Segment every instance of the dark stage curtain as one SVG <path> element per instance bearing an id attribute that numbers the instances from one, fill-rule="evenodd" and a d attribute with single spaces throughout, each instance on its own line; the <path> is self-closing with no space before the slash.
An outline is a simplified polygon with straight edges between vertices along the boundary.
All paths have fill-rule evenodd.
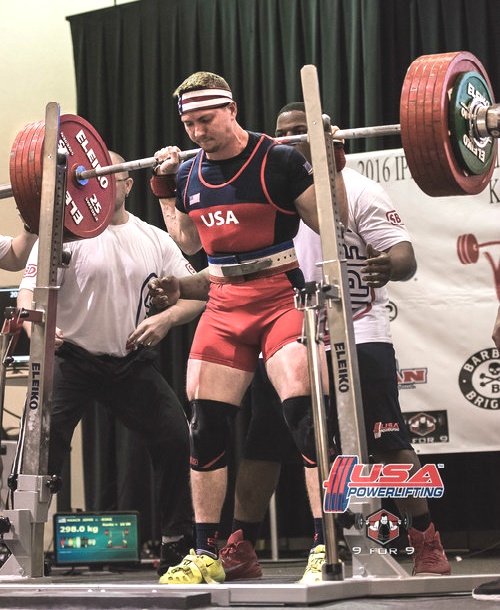
<path id="1" fill-rule="evenodd" d="M 300 69 L 305 63 L 317 65 L 324 111 L 342 128 L 399 123 L 399 95 L 407 68 L 414 59 L 423 54 L 462 50 L 472 52 L 483 63 L 496 91 L 500 91 L 500 3 L 495 0 L 283 0 L 144 0 L 137 2 L 69 17 L 73 41 L 77 88 L 77 112 L 94 125 L 108 146 L 130 159 L 149 157 L 164 144 L 178 144 L 182 149 L 193 148 L 180 123 L 172 94 L 176 86 L 187 76 L 197 70 L 214 71 L 224 76 L 230 84 L 238 101 L 240 122 L 246 128 L 273 134 L 276 114 L 285 103 L 302 99 Z M 128 206 L 146 220 L 162 226 L 160 211 L 147 186 L 148 171 L 134 173 L 136 184 Z M 400 138 L 392 137 L 349 141 L 349 152 L 401 146 Z"/>
<path id="2" fill-rule="evenodd" d="M 495 90 L 500 92 L 500 2 L 495 0 L 143 0 L 136 2 L 68 17 L 73 41 L 77 89 L 77 113 L 95 126 L 109 148 L 117 151 L 129 160 L 152 156 L 157 149 L 166 144 L 178 144 L 182 149 L 193 148 L 181 126 L 172 94 L 177 85 L 192 72 L 203 70 L 218 72 L 228 80 L 238 101 L 240 124 L 249 129 L 273 133 L 276 113 L 286 103 L 301 99 L 300 68 L 307 63 L 317 65 L 324 111 L 342 128 L 398 123 L 400 93 L 407 68 L 419 55 L 451 51 L 470 51 L 483 63 Z M 173 333 L 163 347 L 166 374 L 172 377 L 174 386 L 182 394 L 185 360 L 193 326 Z M 149 189 L 149 171 L 134 172 L 135 187 L 129 200 L 129 209 L 145 220 L 163 227 L 160 210 Z M 391 137 L 348 142 L 348 152 L 401 147 L 400 138 Z"/>

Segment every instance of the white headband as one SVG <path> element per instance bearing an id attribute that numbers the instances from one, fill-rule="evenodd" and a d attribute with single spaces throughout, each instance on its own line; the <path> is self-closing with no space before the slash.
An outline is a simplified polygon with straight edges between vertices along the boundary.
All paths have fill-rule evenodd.
<path id="1" fill-rule="evenodd" d="M 179 114 L 183 114 L 190 111 L 202 109 L 214 108 L 233 101 L 232 92 L 224 89 L 204 89 L 200 90 L 189 91 L 180 95 L 178 101 Z"/>

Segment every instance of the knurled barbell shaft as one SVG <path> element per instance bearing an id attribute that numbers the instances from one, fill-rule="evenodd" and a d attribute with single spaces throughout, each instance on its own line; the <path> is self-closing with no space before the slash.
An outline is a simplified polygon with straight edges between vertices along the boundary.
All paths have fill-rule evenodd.
<path id="1" fill-rule="evenodd" d="M 158 163 L 155 157 L 151 157 L 108 166 L 99 167 L 87 170 L 76 171 L 75 176 L 77 180 L 84 180 L 95 177 L 125 171 L 130 171 L 152 167 Z M 396 135 L 400 133 L 400 124 L 378 126 L 341 130 L 337 130 L 334 135 L 336 139 L 352 139 L 375 136 L 379 136 Z M 288 136 L 275 138 L 277 142 L 291 145 L 309 141 L 306 133 L 302 135 Z M 181 151 L 179 155 L 181 162 L 196 155 L 200 149 L 189 149 L 191 150 Z"/>
<path id="2" fill-rule="evenodd" d="M 5 184 L 7 185 L 0 185 L 0 199 L 11 197 L 13 196 L 13 190 L 11 185 L 9 184 Z"/>
<path id="3" fill-rule="evenodd" d="M 375 126 L 346 129 L 339 129 L 334 134 L 335 139 L 344 140 L 397 135 L 401 134 L 401 124 L 390 124 L 389 125 Z M 154 157 L 108 166 L 75 172 L 76 180 L 84 180 L 103 175 L 152 167 L 158 163 Z M 476 131 L 479 137 L 499 137 L 500 113 L 500 104 L 495 104 L 480 110 L 474 121 Z M 276 138 L 277 142 L 291 145 L 309 141 L 307 134 Z M 180 153 L 179 158 L 183 161 L 197 154 L 200 149 L 190 149 Z"/>
<path id="4" fill-rule="evenodd" d="M 123 172 L 149 168 L 154 166 L 158 163 L 155 157 L 150 157 L 122 163 L 82 170 L 77 169 L 74 176 L 77 181 L 85 181 L 91 178 Z M 337 130 L 334 134 L 335 139 L 356 139 L 368 137 L 398 135 L 401 131 L 399 123 L 394 125 L 374 126 L 341 130 Z M 307 133 L 300 135 L 279 137 L 275 140 L 282 144 L 293 145 L 308 141 Z M 200 149 L 188 149 L 179 153 L 180 161 L 184 161 L 196 155 Z M 0 185 L 0 199 L 13 196 L 12 185 Z"/>
<path id="5" fill-rule="evenodd" d="M 388 124 L 390 125 L 375 126 L 346 129 L 339 129 L 334 134 L 335 139 L 341 139 L 345 140 L 398 135 L 402 132 L 400 124 Z M 158 163 L 154 157 L 142 159 L 109 166 L 80 171 L 76 172 L 75 176 L 77 180 L 84 180 L 103 175 L 152 167 Z M 476 117 L 475 128 L 479 137 L 499 137 L 500 113 L 500 103 L 483 109 Z M 309 141 L 307 134 L 275 138 L 278 143 L 291 145 Z M 184 161 L 197 154 L 200 149 L 190 149 L 179 153 L 180 160 Z"/>
<path id="6" fill-rule="evenodd" d="M 155 156 L 108 166 L 97 167 L 92 169 L 79 171 L 75 171 L 75 177 L 78 181 L 105 175 L 148 168 L 155 166 L 157 163 Z M 199 149 L 190 149 L 192 150 L 181 151 L 179 155 L 180 160 L 183 161 L 196 155 Z"/>
<path id="7" fill-rule="evenodd" d="M 154 156 L 122 163 L 88 169 L 76 170 L 74 177 L 79 182 L 83 182 L 91 178 L 127 171 L 131 171 L 153 167 L 158 163 Z M 488 107 L 481 107 L 474 118 L 474 127 L 478 137 L 493 137 L 498 138 L 500 134 L 500 104 L 494 104 Z M 347 140 L 374 137 L 399 135 L 401 131 L 401 124 L 386 125 L 337 130 L 334 134 L 335 139 Z M 276 138 L 277 142 L 291 145 L 309 141 L 307 134 Z M 7 198 L 13 196 L 13 191 L 11 185 L 0 185 L 0 199 Z M 192 149 L 179 152 L 181 162 L 196 155 L 200 149 Z"/>
<path id="8" fill-rule="evenodd" d="M 149 168 L 154 166 L 158 163 L 155 157 L 149 157 L 142 159 L 89 169 L 81 169 L 77 168 L 74 175 L 75 180 L 82 183 L 91 178 L 123 172 Z M 400 134 L 400 124 L 394 125 L 378 126 L 341 130 L 335 131 L 335 139 L 351 139 L 374 136 L 389 135 Z M 275 138 L 279 143 L 291 145 L 309 141 L 307 134 L 292 136 Z M 11 185 L 0 185 L 0 199 L 11 197 L 13 196 L 13 191 Z M 200 149 L 188 149 L 179 153 L 180 161 L 184 161 L 196 155 Z"/>

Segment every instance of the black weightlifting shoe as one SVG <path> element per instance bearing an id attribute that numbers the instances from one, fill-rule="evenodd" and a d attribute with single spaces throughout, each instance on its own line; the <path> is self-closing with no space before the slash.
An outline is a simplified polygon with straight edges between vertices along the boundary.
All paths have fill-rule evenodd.
<path id="1" fill-rule="evenodd" d="M 494 601 L 500 601 L 500 578 L 495 580 L 486 582 L 473 589 L 472 593 L 472 597 L 477 600 L 481 600 L 485 601 L 489 600 Z"/>
<path id="2" fill-rule="evenodd" d="M 160 552 L 160 561 L 157 570 L 157 575 L 162 576 L 171 567 L 175 566 L 182 562 L 185 556 L 189 554 L 190 550 L 194 543 L 193 539 L 184 536 L 177 541 L 165 543 L 162 542 Z"/>

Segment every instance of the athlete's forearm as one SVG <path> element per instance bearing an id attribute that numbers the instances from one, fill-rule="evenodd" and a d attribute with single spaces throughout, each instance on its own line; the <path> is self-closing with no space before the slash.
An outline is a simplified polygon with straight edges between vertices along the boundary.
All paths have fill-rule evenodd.
<path id="1" fill-rule="evenodd" d="M 186 276 L 179 279 L 180 295 L 181 299 L 207 300 L 210 286 L 210 282 L 208 268 L 206 268 L 201 271 L 191 276 Z"/>

